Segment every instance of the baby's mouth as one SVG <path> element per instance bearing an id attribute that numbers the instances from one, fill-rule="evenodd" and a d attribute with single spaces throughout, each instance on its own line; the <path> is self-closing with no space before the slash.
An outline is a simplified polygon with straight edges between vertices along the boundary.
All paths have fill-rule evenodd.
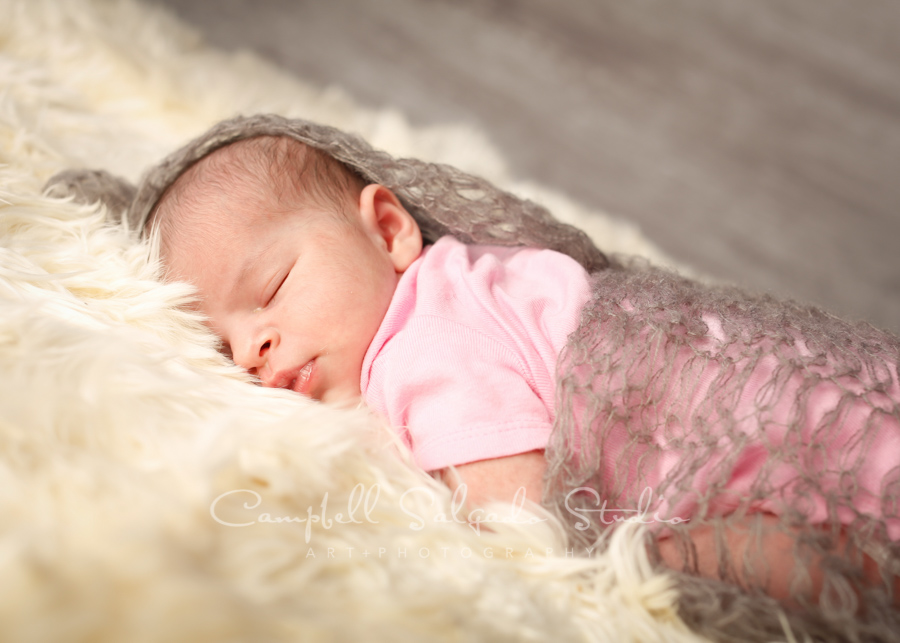
<path id="1" fill-rule="evenodd" d="M 288 388 L 302 395 L 309 397 L 309 391 L 311 388 L 313 371 L 315 364 L 315 358 L 305 364 L 298 372 L 295 378 L 289 383 Z"/>

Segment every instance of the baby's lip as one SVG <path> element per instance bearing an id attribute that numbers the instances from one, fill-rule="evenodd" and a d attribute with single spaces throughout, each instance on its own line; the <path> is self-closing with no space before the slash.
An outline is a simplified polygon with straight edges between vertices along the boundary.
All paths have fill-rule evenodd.
<path id="1" fill-rule="evenodd" d="M 310 397 L 309 392 L 312 386 L 314 371 L 316 360 L 314 358 L 301 366 L 284 371 L 278 372 L 271 380 L 270 386 L 280 388 L 286 388 L 305 396 Z"/>
<path id="2" fill-rule="evenodd" d="M 296 377 L 290 387 L 291 389 L 300 394 L 305 396 L 309 396 L 309 391 L 311 390 L 315 365 L 316 363 L 314 359 L 306 363 L 298 372 Z"/>

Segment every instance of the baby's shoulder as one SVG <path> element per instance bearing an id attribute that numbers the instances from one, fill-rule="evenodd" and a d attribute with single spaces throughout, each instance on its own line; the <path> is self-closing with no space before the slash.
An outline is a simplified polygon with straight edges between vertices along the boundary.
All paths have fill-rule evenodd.
<path id="1" fill-rule="evenodd" d="M 486 282 L 498 286 L 518 281 L 551 283 L 571 280 L 588 282 L 588 274 L 580 264 L 568 255 L 549 249 L 524 246 L 506 246 L 466 244 L 451 236 L 445 236 L 423 251 L 419 273 L 427 279 L 438 281 L 447 278 L 453 283 L 463 285 L 469 282 L 479 283 Z"/>
<path id="2" fill-rule="evenodd" d="M 578 263 L 566 255 L 539 248 L 468 245 L 446 236 L 428 248 L 412 281 L 406 289 L 410 307 L 418 317 L 441 318 L 507 336 L 515 328 L 524 333 L 537 332 L 548 326 L 572 329 L 590 295 L 588 275 Z"/>

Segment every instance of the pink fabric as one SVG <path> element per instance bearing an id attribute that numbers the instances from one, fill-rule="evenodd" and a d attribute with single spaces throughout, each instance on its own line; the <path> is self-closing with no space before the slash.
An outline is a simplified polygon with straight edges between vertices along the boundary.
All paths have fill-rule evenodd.
<path id="1" fill-rule="evenodd" d="M 556 362 L 569 334 L 577 327 L 581 310 L 591 294 L 586 273 L 572 258 L 549 250 L 465 245 L 451 237 L 444 237 L 432 246 L 402 275 L 387 314 L 364 358 L 360 387 L 366 404 L 399 430 L 419 466 L 428 471 L 461 464 L 545 448 L 553 424 Z"/>

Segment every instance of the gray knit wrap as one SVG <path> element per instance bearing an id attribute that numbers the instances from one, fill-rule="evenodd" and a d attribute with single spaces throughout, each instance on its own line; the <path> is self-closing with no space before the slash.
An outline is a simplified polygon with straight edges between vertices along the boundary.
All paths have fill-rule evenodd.
<path id="1" fill-rule="evenodd" d="M 417 221 L 427 243 L 451 233 L 466 243 L 542 246 L 570 254 L 590 272 L 605 267 L 608 263 L 605 257 L 582 231 L 554 219 L 543 207 L 500 190 L 483 179 L 463 172 L 451 166 L 423 162 L 417 159 L 395 159 L 384 152 L 376 150 L 361 138 L 330 127 L 299 119 L 288 119 L 277 115 L 268 114 L 235 118 L 222 122 L 170 155 L 144 175 L 126 215 L 131 229 L 144 231 L 157 203 L 166 190 L 190 166 L 216 150 L 240 140 L 262 136 L 287 136 L 326 153 L 346 165 L 369 182 L 383 184 L 395 193 Z M 514 223 L 510 217 L 510 212 L 517 212 Z"/>

